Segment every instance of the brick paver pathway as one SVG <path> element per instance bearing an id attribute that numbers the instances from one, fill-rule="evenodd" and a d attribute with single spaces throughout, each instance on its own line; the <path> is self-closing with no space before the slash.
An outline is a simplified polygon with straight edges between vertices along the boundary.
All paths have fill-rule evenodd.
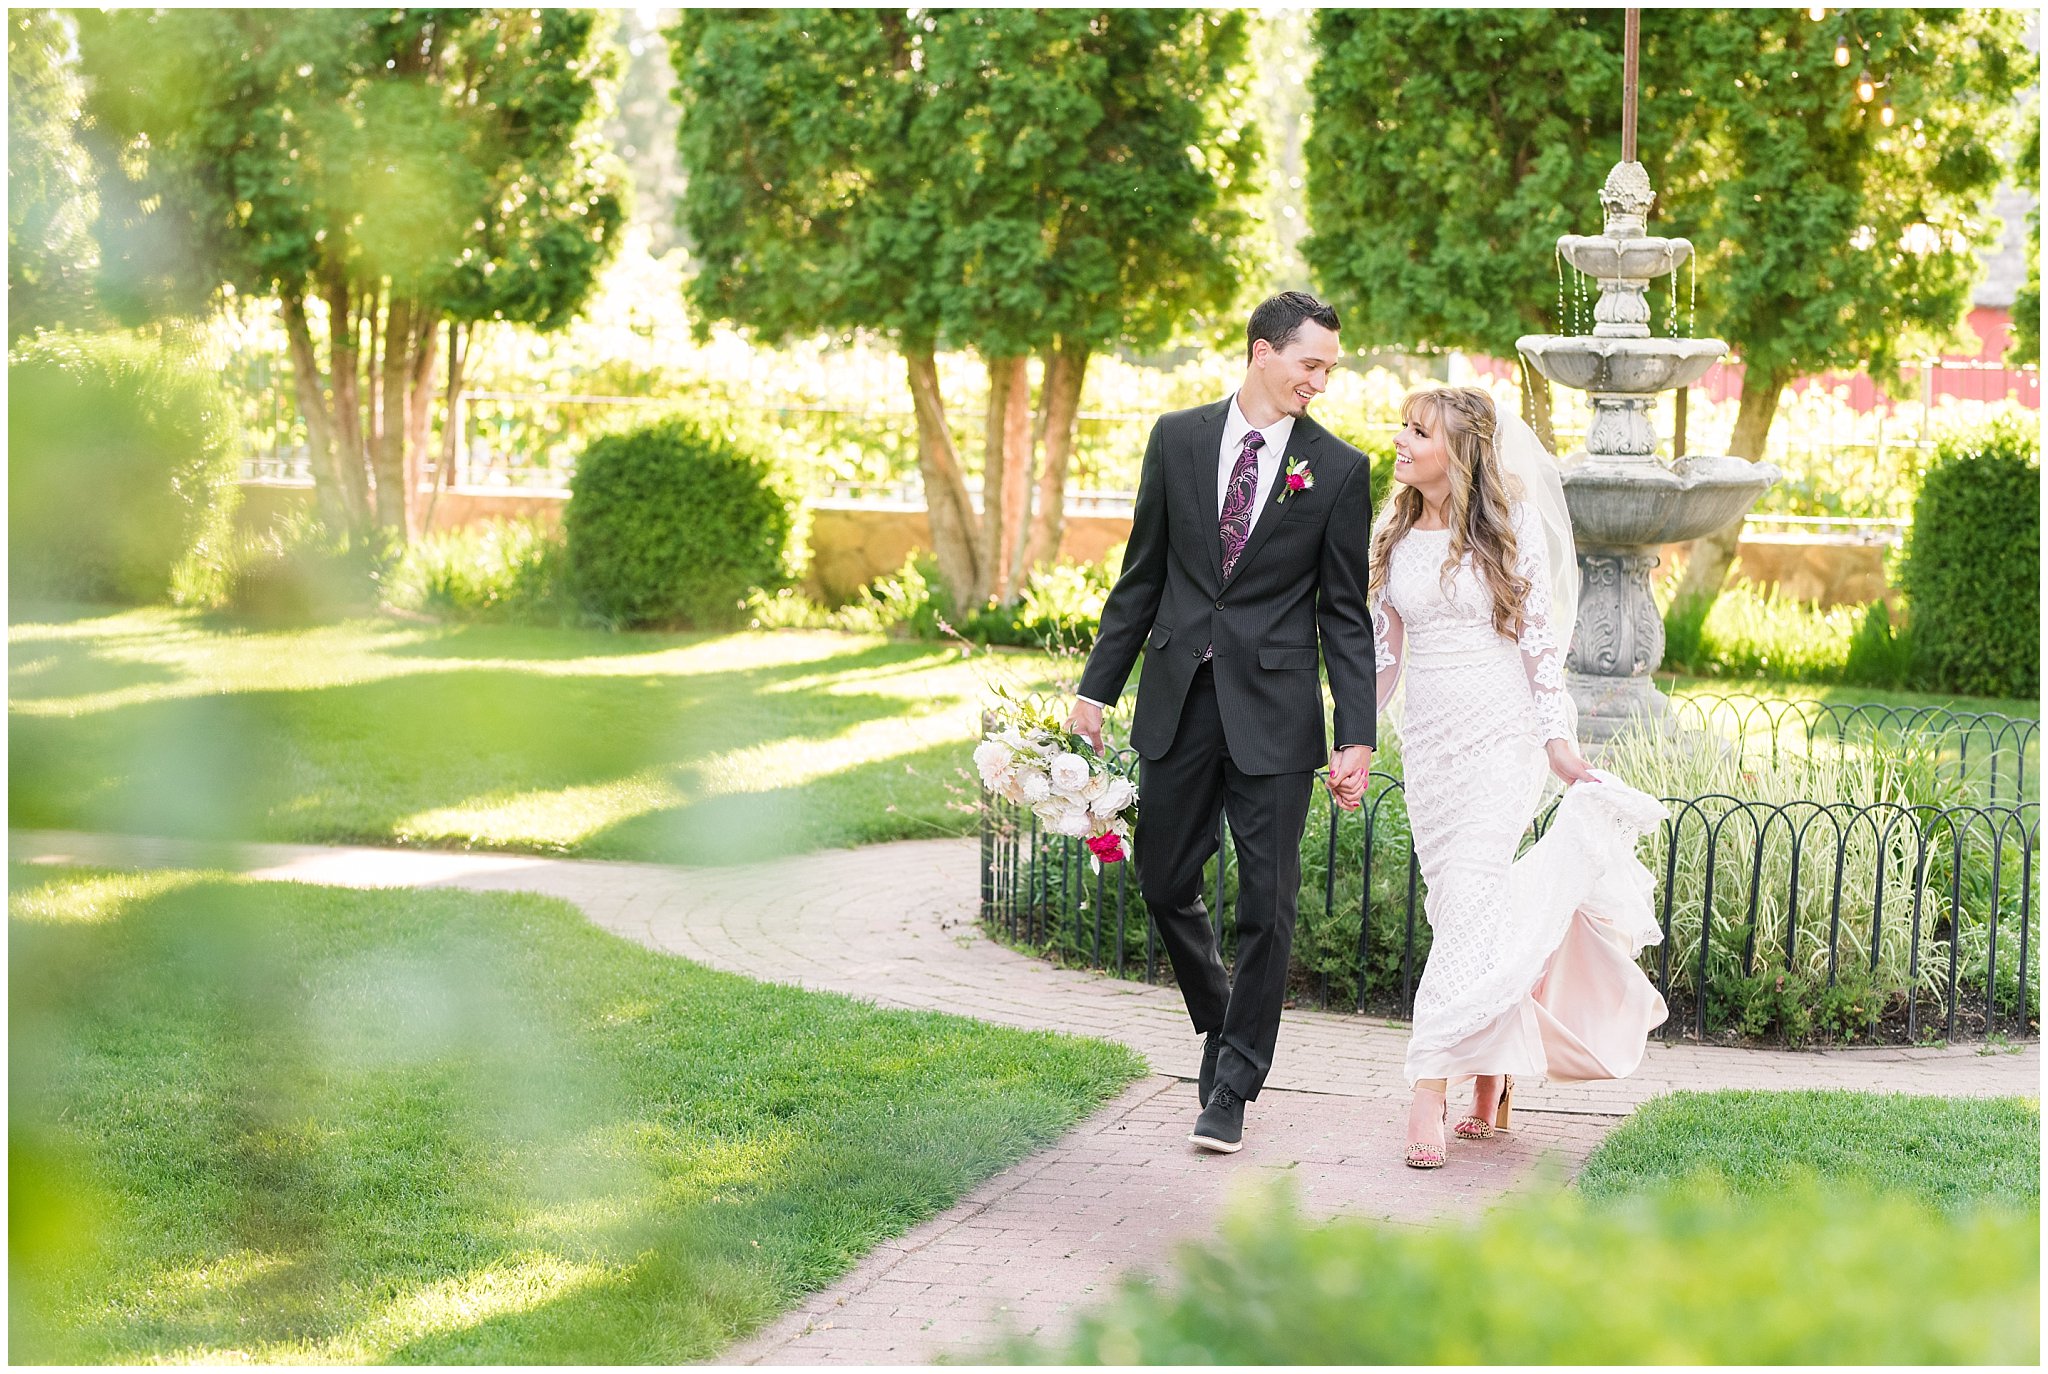
<path id="1" fill-rule="evenodd" d="M 952 1012 L 1006 1025 L 1102 1036 L 1137 1048 L 1154 1070 L 1065 1139 L 980 1186 L 953 1208 L 876 1251 L 837 1283 L 721 1358 L 729 1363 L 905 1363 L 976 1354 L 1005 1331 L 1059 1333 L 1076 1308 L 1126 1275 L 1160 1270 L 1178 1243 L 1208 1241 L 1219 1210 L 1254 1184 L 1285 1178 L 1307 1210 L 1415 1222 L 1474 1215 L 1514 1187 L 1547 1185 L 1573 1171 L 1615 1121 L 1645 1099 L 1676 1089 L 1833 1087 L 1943 1094 L 2039 1094 L 2039 1044 L 2013 1052 L 1908 1047 L 1793 1053 L 1654 1044 L 1637 1075 L 1615 1084 L 1518 1086 L 1515 1135 L 1486 1145 L 1454 1145 L 1449 1168 L 1425 1174 L 1401 1168 L 1404 1025 L 1310 1010 L 1287 1012 L 1269 1088 L 1247 1113 L 1247 1148 L 1231 1158 L 1204 1156 L 1184 1143 L 1195 1109 L 1191 1077 L 1200 1051 L 1176 991 L 1050 966 L 987 941 L 974 920 L 979 888 L 976 845 L 958 840 L 906 842 L 715 870 L 478 854 L 283 845 L 239 845 L 46 832 L 12 832 L 15 860 L 121 867 L 211 867 L 267 878 L 360 887 L 436 887 L 541 893 L 571 901 L 600 926 L 651 947 L 756 978 L 857 995 L 878 1005 Z"/>

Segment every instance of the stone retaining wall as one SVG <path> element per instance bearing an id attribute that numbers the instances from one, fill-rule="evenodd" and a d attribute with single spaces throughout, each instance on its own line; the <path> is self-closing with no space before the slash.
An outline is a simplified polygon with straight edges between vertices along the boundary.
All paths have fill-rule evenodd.
<path id="1" fill-rule="evenodd" d="M 929 547 L 929 520 L 922 507 L 898 504 L 821 501 L 810 505 L 810 570 L 805 589 L 812 595 L 835 603 L 850 597 L 862 586 L 898 570 L 913 551 Z M 1761 585 L 1776 586 L 1797 600 L 1862 606 L 1883 596 L 1896 602 L 1897 594 L 1885 581 L 1885 544 L 1838 541 L 1827 536 L 1759 532 L 1746 535 L 1738 548 L 1737 574 Z M 534 519 L 557 526 L 566 500 L 561 494 L 469 489 L 443 491 L 435 507 L 434 529 L 446 530 L 494 519 Z M 1076 512 L 1068 516 L 1061 545 L 1063 559 L 1096 562 L 1128 539 L 1129 516 Z M 295 485 L 244 483 L 240 526 L 253 531 L 267 527 L 286 511 L 310 509 L 311 489 Z M 1689 544 L 1662 546 L 1658 579 L 1673 575 L 1691 549 Z"/>

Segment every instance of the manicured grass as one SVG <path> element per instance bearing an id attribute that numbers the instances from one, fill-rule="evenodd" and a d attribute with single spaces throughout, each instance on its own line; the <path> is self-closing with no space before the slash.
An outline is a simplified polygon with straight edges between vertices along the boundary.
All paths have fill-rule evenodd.
<path id="1" fill-rule="evenodd" d="M 715 973 L 611 938 L 563 903 L 521 895 L 352 891 L 179 872 L 132 876 L 18 867 L 10 873 L 10 1189 L 15 1361 L 674 1362 L 708 1358 L 990 1174 L 1060 1133 L 1141 1071 L 1130 1052 L 1104 1043 L 908 1013 Z"/>
<path id="2" fill-rule="evenodd" d="M 2038 1100 L 1934 1097 L 1816 1090 L 1789 1092 L 1734 1091 L 1673 1093 L 1645 1104 L 1601 1144 L 1578 1177 L 1578 1187 L 1595 1198 L 1646 1191 L 1698 1175 L 1712 1175 L 1737 1195 L 1775 1197 L 1805 1178 L 1862 1185 L 1881 1192 L 1910 1195 L 1952 1211 L 1983 1203 L 2038 1209 L 2040 1193 L 2040 1117 Z"/>
<path id="3" fill-rule="evenodd" d="M 966 660 L 952 647 L 822 631 L 682 635 L 411 624 L 381 618 L 295 631 L 244 631 L 184 612 L 146 610 L 52 614 L 10 628 L 10 801 L 12 825 L 236 838 L 468 847 L 694 863 L 728 862 L 883 840 L 971 833 L 979 794 L 968 760 L 992 670 L 1042 684 L 1056 666 L 1046 655 L 1009 653 Z M 1688 681 L 1680 688 L 1842 699 L 1908 699 L 1841 689 Z"/>
<path id="4" fill-rule="evenodd" d="M 717 863 L 883 840 L 971 833 L 977 784 L 967 761 L 978 727 L 985 667 L 947 647 L 825 632 L 787 631 L 711 636 L 409 625 L 381 619 L 289 632 L 237 632 L 180 612 L 141 610 L 11 628 L 9 792 L 13 825 L 322 842 L 374 842 Z M 1028 675 L 1050 660 L 1005 655 Z"/>

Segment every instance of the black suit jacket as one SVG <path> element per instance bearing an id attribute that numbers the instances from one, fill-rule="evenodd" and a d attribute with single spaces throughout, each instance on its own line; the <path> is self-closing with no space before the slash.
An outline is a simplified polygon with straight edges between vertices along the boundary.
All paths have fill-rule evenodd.
<path id="1" fill-rule="evenodd" d="M 1305 416 L 1295 421 L 1278 476 L 1229 579 L 1224 579 L 1218 503 L 1219 451 L 1230 400 L 1162 416 L 1151 432 L 1142 467 L 1131 534 L 1121 574 L 1109 595 L 1079 689 L 1081 695 L 1113 705 L 1124 688 L 1142 646 L 1146 654 L 1131 738 L 1143 758 L 1160 759 L 1173 745 L 1184 699 L 1205 647 L 1213 643 L 1215 684 L 1231 760 L 1244 773 L 1261 775 L 1314 770 L 1328 761 L 1317 656 L 1327 665 L 1338 745 L 1376 744 L 1376 701 L 1373 632 L 1367 601 L 1371 501 L 1366 457 Z M 1297 458 L 1308 464 L 1313 487 L 1288 494 L 1284 466 Z"/>

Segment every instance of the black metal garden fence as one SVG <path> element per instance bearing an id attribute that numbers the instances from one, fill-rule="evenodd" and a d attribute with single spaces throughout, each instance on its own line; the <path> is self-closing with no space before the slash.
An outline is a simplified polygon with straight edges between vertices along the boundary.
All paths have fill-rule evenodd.
<path id="1" fill-rule="evenodd" d="M 1656 881 L 1662 944 L 1645 951 L 1642 963 L 1673 1009 L 1664 1036 L 1909 1041 L 2037 1034 L 2040 950 L 2032 929 L 2040 881 L 2039 805 L 2020 796 L 2036 723 L 1951 712 L 1942 756 L 1973 761 L 1968 793 L 1951 788 L 1945 804 L 1748 799 L 1725 793 L 1663 798 L 1669 816 L 1643 856 Z M 1409 1015 L 1430 939 L 1400 778 L 1375 772 L 1364 807 L 1313 807 L 1306 836 L 1292 985 L 1297 1002 L 1400 1017 Z M 1044 832 L 1029 809 L 983 795 L 981 920 L 998 937 L 1063 960 L 1153 982 L 1168 977 L 1130 863 L 1094 867 L 1081 842 Z M 1838 703 L 1800 723 L 1801 738 L 1877 740 L 1897 724 L 1880 706 L 1863 718 Z M 1204 883 L 1226 957 L 1235 943 L 1228 916 L 1236 888 L 1226 825 Z M 1120 771 L 1134 771 L 1136 756 L 1126 748 L 1111 757 Z M 1530 828 L 1532 842 L 1551 818 L 1548 810 Z"/>

